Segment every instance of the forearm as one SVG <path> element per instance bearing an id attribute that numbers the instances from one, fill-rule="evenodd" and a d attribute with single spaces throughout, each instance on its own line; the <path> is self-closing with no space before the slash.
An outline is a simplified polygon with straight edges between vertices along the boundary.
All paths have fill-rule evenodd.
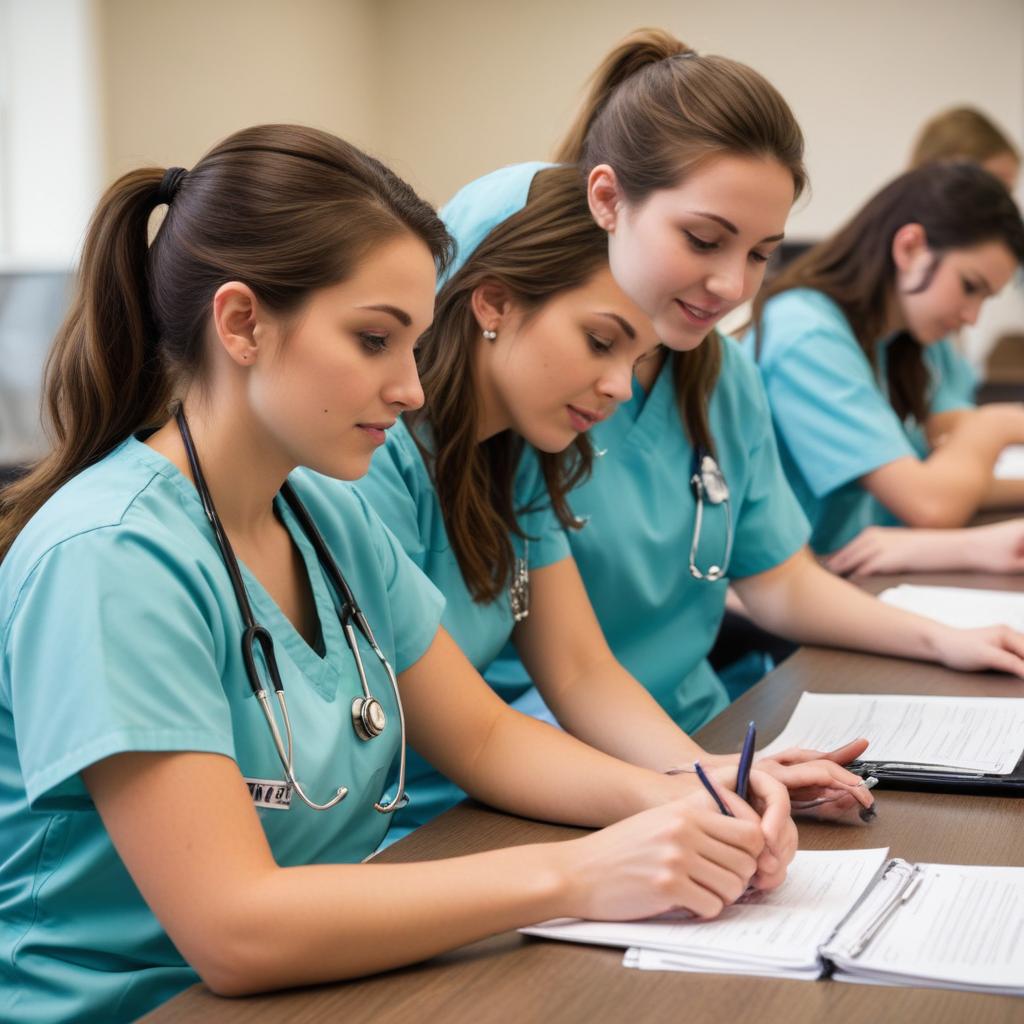
<path id="1" fill-rule="evenodd" d="M 562 726 L 584 742 L 617 758 L 660 772 L 672 766 L 699 758 L 704 751 L 668 715 L 646 689 L 612 656 L 588 666 L 575 679 L 558 688 L 538 684 L 544 698 Z"/>
<path id="2" fill-rule="evenodd" d="M 203 978 L 219 994 L 232 995 L 345 979 L 402 966 L 505 930 L 572 913 L 567 901 L 566 843 L 518 847 L 459 858 L 412 864 L 319 865 L 289 868 L 270 866 L 246 885 L 244 897 L 215 907 L 219 920 L 210 924 L 215 939 L 203 952 L 200 965 Z"/>
<path id="3" fill-rule="evenodd" d="M 933 621 L 890 606 L 822 568 L 804 551 L 769 572 L 734 583 L 755 622 L 762 628 L 802 644 L 833 646 L 876 653 L 933 660 L 936 656 L 935 636 L 939 626 Z"/>
<path id="4" fill-rule="evenodd" d="M 680 759 L 692 761 L 700 749 L 669 721 L 676 734 L 674 746 L 665 741 L 664 749 L 646 758 L 633 760 L 612 749 L 598 749 L 591 739 L 564 732 L 507 708 L 501 715 L 473 762 L 465 766 L 465 779 L 452 775 L 471 795 L 488 804 L 529 817 L 591 827 L 602 826 L 685 794 L 693 788 L 692 780 L 666 777 L 662 772 Z M 593 730 L 612 747 L 638 754 L 642 745 L 626 742 L 628 735 L 650 727 L 639 717 L 621 722 L 622 735 L 618 735 L 609 714 L 607 727 Z"/>

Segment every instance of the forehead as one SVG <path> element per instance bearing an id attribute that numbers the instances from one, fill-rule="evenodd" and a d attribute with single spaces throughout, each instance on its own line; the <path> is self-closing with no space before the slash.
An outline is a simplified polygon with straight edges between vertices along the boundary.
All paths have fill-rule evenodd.
<path id="1" fill-rule="evenodd" d="M 724 218 L 738 228 L 741 234 L 755 235 L 759 238 L 781 233 L 795 197 L 795 187 L 792 173 L 775 159 L 725 155 L 704 160 L 677 186 L 652 192 L 645 205 L 651 208 L 649 212 L 668 217 L 687 217 L 695 213 L 711 213 Z"/>
<path id="2" fill-rule="evenodd" d="M 406 310 L 414 319 L 429 322 L 432 316 L 436 278 L 434 259 L 425 243 L 417 237 L 410 234 L 403 234 L 372 246 L 359 262 L 351 276 L 339 283 L 322 290 L 321 295 L 324 301 L 353 306 L 373 305 L 390 305 Z"/>

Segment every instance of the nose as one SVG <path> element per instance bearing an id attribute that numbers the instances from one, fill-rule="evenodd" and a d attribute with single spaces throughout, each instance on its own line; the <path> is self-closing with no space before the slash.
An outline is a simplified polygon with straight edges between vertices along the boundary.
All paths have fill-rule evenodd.
<path id="1" fill-rule="evenodd" d="M 980 299 L 976 301 L 968 303 L 961 314 L 961 318 L 964 324 L 974 326 L 979 318 L 982 302 Z"/>
<path id="2" fill-rule="evenodd" d="M 618 403 L 624 402 L 631 397 L 632 389 L 633 365 L 629 363 L 608 369 L 599 380 L 597 390 L 604 397 Z"/>
<path id="3" fill-rule="evenodd" d="M 404 410 L 414 410 L 423 406 L 425 398 L 419 377 L 414 354 L 410 352 L 407 357 L 400 360 L 392 377 L 387 383 L 382 393 L 384 400 L 390 405 L 400 406 Z"/>
<path id="4" fill-rule="evenodd" d="M 706 282 L 706 288 L 712 294 L 726 302 L 738 302 L 744 297 L 747 268 L 746 260 L 730 259 L 719 263 L 713 270 Z"/>

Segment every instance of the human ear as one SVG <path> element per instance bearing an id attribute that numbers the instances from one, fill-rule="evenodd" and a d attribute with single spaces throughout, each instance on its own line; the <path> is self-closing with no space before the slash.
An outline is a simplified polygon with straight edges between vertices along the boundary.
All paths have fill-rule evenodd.
<path id="1" fill-rule="evenodd" d="M 220 286 L 214 296 L 213 305 L 213 322 L 218 340 L 231 360 L 241 366 L 251 365 L 255 361 L 259 347 L 258 301 L 251 288 L 241 282 L 231 281 Z"/>
<path id="2" fill-rule="evenodd" d="M 912 271 L 920 261 L 922 254 L 928 253 L 928 240 L 923 226 L 917 223 L 910 223 L 901 226 L 894 235 L 891 246 L 892 257 L 897 270 L 904 272 Z"/>
<path id="3" fill-rule="evenodd" d="M 482 330 L 498 330 L 508 315 L 512 305 L 511 296 L 507 287 L 497 281 L 483 281 L 474 290 L 471 297 L 471 306 L 478 324 Z"/>
<path id="4" fill-rule="evenodd" d="M 620 207 L 622 202 L 622 193 L 614 170 L 608 164 L 600 164 L 593 168 L 588 177 L 587 187 L 589 208 L 596 223 L 610 234 L 614 232 Z"/>

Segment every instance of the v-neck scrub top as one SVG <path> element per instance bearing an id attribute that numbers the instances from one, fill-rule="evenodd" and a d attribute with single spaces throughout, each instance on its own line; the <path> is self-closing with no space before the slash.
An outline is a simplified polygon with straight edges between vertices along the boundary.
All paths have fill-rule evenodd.
<path id="1" fill-rule="evenodd" d="M 102 759 L 128 751 L 194 751 L 231 757 L 247 780 L 281 780 L 284 774 L 244 669 L 241 649 L 242 621 L 228 575 L 194 487 L 169 461 L 133 437 L 61 488 L 25 527 L 0 568 L 0 1021 L 131 1021 L 197 980 L 138 892 L 109 838 L 82 781 L 81 770 Z M 296 773 L 314 800 L 326 801 L 341 784 L 351 788 L 346 800 L 327 812 L 312 811 L 294 794 L 288 809 L 256 807 L 274 856 L 279 865 L 361 861 L 380 844 L 390 821 L 371 806 L 383 796 L 399 748 L 398 711 L 384 670 L 360 636 L 361 650 L 372 690 L 390 720 L 384 734 L 367 743 L 354 736 L 349 705 L 362 690 L 336 614 L 336 598 L 308 540 L 280 498 L 278 512 L 300 552 L 313 589 L 324 655 L 309 647 L 252 574 L 241 568 L 256 617 L 272 634 L 294 730 Z M 444 601 L 353 489 L 301 470 L 291 478 L 397 673 L 419 660 L 436 634 Z"/>
<path id="2" fill-rule="evenodd" d="M 925 458 L 930 450 L 921 423 L 900 420 L 889 401 L 885 371 L 887 338 L 878 341 L 873 369 L 840 307 L 824 294 L 812 289 L 793 289 L 775 296 L 765 304 L 757 362 L 766 389 L 786 475 L 812 526 L 811 546 L 820 554 L 836 550 L 871 524 L 891 525 L 898 520 L 861 485 L 860 477 L 903 457 Z M 933 378 L 928 399 L 932 413 L 968 407 L 956 385 L 957 375 L 941 372 L 950 352 L 941 349 L 924 357 Z M 753 355 L 753 330 L 743 340 Z"/>
<path id="3" fill-rule="evenodd" d="M 767 405 L 757 373 L 732 339 L 722 337 L 722 367 L 709 404 L 709 426 L 716 448 L 715 454 L 730 491 L 734 541 L 727 577 L 715 582 L 694 579 L 689 570 L 689 555 L 696 518 L 696 501 L 690 482 L 694 451 L 680 418 L 673 380 L 672 353 L 647 394 L 636 384 L 631 398 L 609 419 L 591 430 L 594 447 L 607 453 L 595 461 L 592 476 L 569 495 L 573 512 L 587 521 L 582 529 L 568 533 L 571 548 L 599 622 L 616 658 L 647 688 L 666 712 L 688 733 L 698 728 L 729 704 L 726 690 L 707 660 L 723 618 L 729 580 L 765 572 L 789 558 L 806 543 L 809 527 L 781 472 Z M 696 564 L 701 570 L 722 562 L 727 542 L 725 509 L 705 502 Z"/>
<path id="4" fill-rule="evenodd" d="M 483 672 L 511 638 L 514 623 L 507 586 L 493 603 L 476 603 L 468 589 L 448 537 L 438 496 L 426 463 L 404 420 L 389 430 L 386 444 L 374 454 L 369 473 L 355 485 L 397 538 L 410 558 L 423 570 L 445 597 L 442 624 L 477 670 Z M 552 508 L 534 449 L 525 445 L 514 483 L 514 502 L 520 525 L 529 543 L 512 533 L 510 538 L 517 557 L 525 558 L 531 571 L 570 557 L 569 542 Z M 464 797 L 464 793 L 441 775 L 428 762 L 411 750 L 407 770 L 408 807 L 396 813 L 395 828 L 410 830 L 436 816 Z M 491 685 L 509 703 L 530 687 L 525 681 L 503 686 Z"/>

